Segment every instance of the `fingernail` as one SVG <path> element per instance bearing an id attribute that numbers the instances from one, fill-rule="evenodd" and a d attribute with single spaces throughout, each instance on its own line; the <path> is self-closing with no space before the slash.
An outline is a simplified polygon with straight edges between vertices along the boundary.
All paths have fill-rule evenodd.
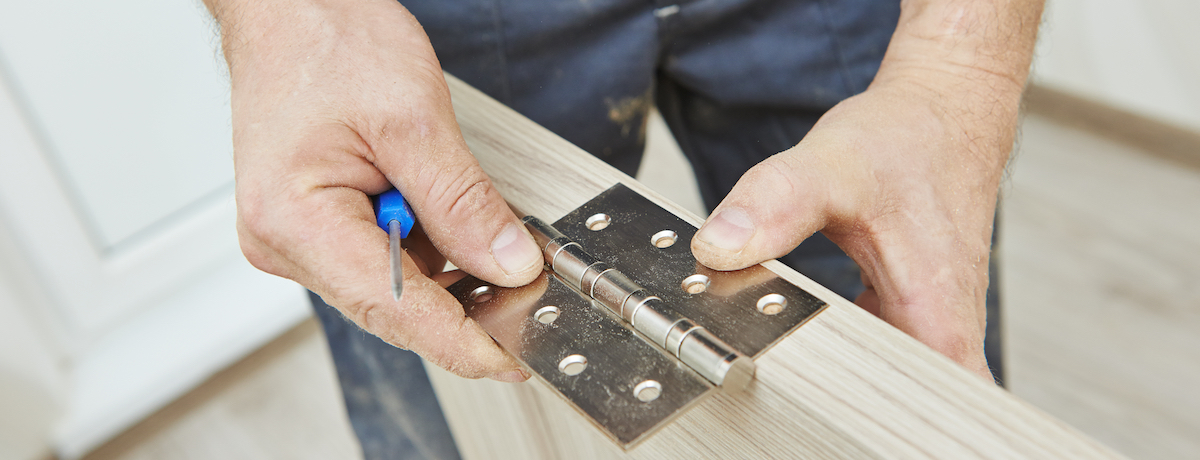
<path id="1" fill-rule="evenodd" d="M 492 241 L 491 250 L 494 259 L 507 274 L 516 274 L 525 271 L 534 266 L 542 263 L 543 257 L 532 238 L 522 228 L 515 224 L 510 224 Z"/>
<path id="2" fill-rule="evenodd" d="M 719 248 L 734 251 L 738 251 L 745 247 L 755 231 L 754 226 L 747 213 L 739 208 L 727 208 L 722 210 L 705 224 L 696 236 L 702 241 Z"/>
<path id="3" fill-rule="evenodd" d="M 520 369 L 511 371 L 503 372 L 492 375 L 490 378 L 498 381 L 512 383 L 518 383 L 523 382 L 529 378 L 529 374 Z"/>

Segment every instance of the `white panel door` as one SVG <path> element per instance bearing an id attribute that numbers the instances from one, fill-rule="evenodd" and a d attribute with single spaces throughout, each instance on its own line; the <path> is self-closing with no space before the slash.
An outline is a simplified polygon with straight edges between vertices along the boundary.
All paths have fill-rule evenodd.
<path id="1" fill-rule="evenodd" d="M 0 222 L 2 242 L 18 250 L 0 260 L 0 280 L 38 292 L 37 300 L 21 306 L 45 324 L 38 331 L 61 352 L 66 363 L 65 415 L 58 423 L 53 443 L 62 458 L 78 457 L 308 315 L 306 295 L 297 285 L 254 270 L 241 256 L 236 241 L 227 81 L 214 41 L 216 36 L 199 1 L 128 0 L 113 2 L 78 0 L 0 1 Z"/>
<path id="2" fill-rule="evenodd" d="M 177 283 L 198 268 L 229 255 L 229 233 L 216 231 L 231 224 L 214 209 L 227 205 L 232 188 L 230 135 L 226 82 L 212 44 L 214 33 L 199 2 L 140 0 L 105 2 L 70 0 L 5 1 L 0 14 L 0 59 L 8 91 L 36 143 L 37 157 L 7 173 L 24 175 L 24 181 L 37 181 L 26 191 L 53 197 L 42 211 L 61 215 L 28 223 L 27 234 L 37 247 L 59 247 L 37 259 L 61 300 L 74 334 L 92 340 L 141 303 L 162 294 L 160 287 Z"/>

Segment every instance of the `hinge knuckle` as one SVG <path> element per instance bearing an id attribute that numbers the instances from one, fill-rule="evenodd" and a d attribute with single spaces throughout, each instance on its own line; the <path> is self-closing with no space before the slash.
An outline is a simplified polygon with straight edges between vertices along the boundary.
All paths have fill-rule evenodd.
<path id="1" fill-rule="evenodd" d="M 642 287 L 638 285 L 618 270 L 607 270 L 597 279 L 591 291 L 593 297 L 618 315 L 623 317 L 622 311 L 626 300 L 639 291 L 643 291 Z"/>
<path id="2" fill-rule="evenodd" d="M 711 381 L 724 386 L 727 374 L 734 368 L 732 363 L 742 359 L 739 372 L 748 373 L 745 379 L 729 379 L 729 383 L 739 383 L 737 387 L 728 389 L 742 389 L 754 372 L 753 362 L 735 350 L 723 341 L 702 327 L 698 327 L 691 330 L 681 341 L 679 349 L 679 357 Z"/>
<path id="3" fill-rule="evenodd" d="M 672 309 L 660 298 L 649 293 L 627 276 L 589 253 L 577 242 L 572 241 L 552 226 L 534 217 L 525 217 L 524 222 L 537 242 L 543 247 L 547 262 L 553 271 L 572 286 L 623 318 L 652 342 L 679 359 L 714 384 L 721 385 L 729 368 L 722 360 L 744 357 L 741 353 L 690 320 Z M 689 354 L 683 353 L 686 344 Z"/>

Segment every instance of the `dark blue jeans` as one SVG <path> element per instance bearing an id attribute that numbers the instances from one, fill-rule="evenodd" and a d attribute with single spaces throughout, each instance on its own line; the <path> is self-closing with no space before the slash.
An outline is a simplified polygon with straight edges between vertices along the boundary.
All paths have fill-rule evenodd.
<path id="1" fill-rule="evenodd" d="M 874 77 L 899 16 L 899 0 L 401 0 L 425 27 L 444 69 L 625 172 L 634 175 L 643 153 L 646 117 L 651 106 L 657 106 L 695 170 L 703 199 L 710 209 L 719 203 L 746 170 L 773 154 L 796 145 L 824 112 L 843 99 L 863 91 Z M 362 332 L 313 295 L 314 305 L 328 336 L 352 423 L 368 459 L 419 458 L 455 458 L 459 457 L 418 357 Z M 857 265 L 819 233 L 780 260 L 850 300 L 863 290 Z M 998 333 L 991 326 L 999 323 L 994 288 L 989 293 L 989 353 L 998 352 Z M 989 359 L 999 375 L 1000 356 L 991 353 Z"/>

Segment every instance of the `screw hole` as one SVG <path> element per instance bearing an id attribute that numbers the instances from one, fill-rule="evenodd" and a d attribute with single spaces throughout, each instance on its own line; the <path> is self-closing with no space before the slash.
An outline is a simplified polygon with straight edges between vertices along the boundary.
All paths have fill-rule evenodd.
<path id="1" fill-rule="evenodd" d="M 492 299 L 495 293 L 491 286 L 484 285 L 476 288 L 470 293 L 471 300 L 477 303 L 483 303 Z"/>
<path id="2" fill-rule="evenodd" d="M 553 322 L 558 318 L 560 311 L 558 307 L 554 306 L 546 306 L 537 310 L 534 315 L 536 320 L 544 324 L 549 324 Z"/>
<path id="3" fill-rule="evenodd" d="M 675 244 L 679 236 L 674 231 L 668 230 L 664 230 L 654 234 L 651 238 L 651 241 L 654 246 L 660 248 L 666 248 Z"/>
<path id="4" fill-rule="evenodd" d="M 766 315 L 775 315 L 783 311 L 787 304 L 787 300 L 783 295 L 773 293 L 764 296 L 758 300 L 756 307 L 757 307 L 758 311 Z"/>
<path id="5" fill-rule="evenodd" d="M 611 224 L 611 217 L 603 213 L 598 213 L 586 219 L 585 223 L 587 228 L 593 231 L 597 231 L 602 230 Z"/>
<path id="6" fill-rule="evenodd" d="M 634 394 L 637 399 L 643 402 L 649 402 L 658 398 L 662 392 L 662 387 L 660 383 L 654 380 L 645 380 L 634 387 Z"/>
<path id="7" fill-rule="evenodd" d="M 706 291 L 710 283 L 709 277 L 699 274 L 694 274 L 683 279 L 681 286 L 683 290 L 689 294 L 698 294 Z"/>
<path id="8" fill-rule="evenodd" d="M 582 355 L 574 354 L 566 357 L 561 360 L 558 366 L 559 370 L 563 373 L 570 376 L 578 375 L 586 369 L 587 365 L 587 359 Z"/>

